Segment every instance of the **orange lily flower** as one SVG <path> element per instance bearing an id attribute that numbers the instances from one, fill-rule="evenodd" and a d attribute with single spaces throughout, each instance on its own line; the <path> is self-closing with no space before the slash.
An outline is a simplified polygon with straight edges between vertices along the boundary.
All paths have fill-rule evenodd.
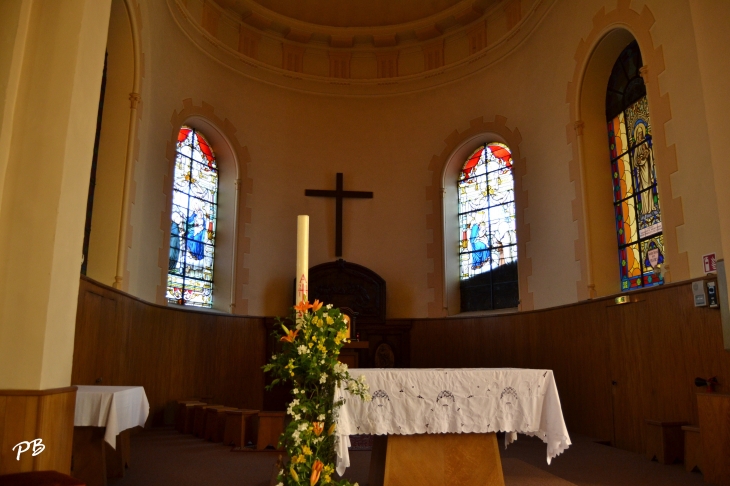
<path id="1" fill-rule="evenodd" d="M 312 473 L 310 479 L 310 486 L 314 486 L 318 482 L 321 472 L 323 469 L 324 465 L 321 461 L 317 459 L 314 463 L 312 467 Z"/>
<path id="2" fill-rule="evenodd" d="M 294 341 L 299 331 L 300 330 L 289 331 L 286 327 L 282 326 L 284 329 L 286 333 L 286 335 L 281 337 L 280 341 L 284 342 L 285 341 L 291 343 Z"/>
<path id="3" fill-rule="evenodd" d="M 330 435 L 331 436 L 334 432 L 336 428 L 336 423 L 333 423 L 328 430 L 328 435 Z"/>
<path id="4" fill-rule="evenodd" d="M 314 313 L 315 312 L 319 310 L 322 306 L 324 304 L 317 299 L 316 299 L 312 305 L 312 309 Z"/>
<path id="5" fill-rule="evenodd" d="M 303 300 L 301 301 L 300 301 L 298 305 L 294 306 L 294 309 L 300 313 L 305 313 L 308 309 L 312 308 L 312 304 L 309 304 L 309 302 Z"/>
<path id="6" fill-rule="evenodd" d="M 313 422 L 313 430 L 316 436 L 320 436 L 324 429 L 324 423 L 320 422 Z"/>

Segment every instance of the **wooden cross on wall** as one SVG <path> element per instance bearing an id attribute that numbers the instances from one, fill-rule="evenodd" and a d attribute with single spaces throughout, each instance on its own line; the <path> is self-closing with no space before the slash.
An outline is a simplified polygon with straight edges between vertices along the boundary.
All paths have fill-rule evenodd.
<path id="1" fill-rule="evenodd" d="M 335 249 L 336 257 L 342 257 L 342 207 L 344 198 L 373 198 L 373 192 L 357 191 L 345 191 L 343 188 L 343 173 L 336 173 L 336 190 L 321 190 L 305 189 L 305 196 L 320 197 L 332 197 L 336 198 L 336 234 Z"/>

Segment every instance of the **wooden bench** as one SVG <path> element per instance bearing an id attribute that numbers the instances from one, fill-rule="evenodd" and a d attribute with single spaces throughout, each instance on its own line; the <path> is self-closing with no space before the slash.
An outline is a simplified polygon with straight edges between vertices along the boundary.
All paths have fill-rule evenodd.
<path id="1" fill-rule="evenodd" d="M 224 445 L 231 446 L 238 448 L 243 448 L 250 444 L 255 445 L 257 441 L 258 418 L 259 410 L 250 410 L 244 409 L 242 410 L 232 410 L 226 412 L 226 422 L 223 440 Z"/>
<path id="2" fill-rule="evenodd" d="M 206 411 L 205 430 L 203 435 L 203 439 L 214 442 L 222 442 L 225 428 L 226 418 L 226 411 L 237 410 L 232 407 L 221 407 L 219 408 L 207 408 Z"/>
<path id="3" fill-rule="evenodd" d="M 258 413 L 258 431 L 257 444 L 256 448 L 259 450 L 269 449 L 284 450 L 278 448 L 279 438 L 284 431 L 285 427 L 285 412 L 263 411 Z"/>
<path id="4" fill-rule="evenodd" d="M 206 409 L 211 408 L 222 408 L 224 405 L 194 405 L 194 413 L 193 434 L 198 437 L 203 437 L 205 432 Z"/>
<path id="5" fill-rule="evenodd" d="M 664 464 L 672 464 L 676 462 L 682 462 L 684 458 L 684 437 L 682 429 L 682 425 L 687 425 L 687 422 L 683 421 L 673 422 L 645 419 L 646 429 L 646 457 L 650 460 L 656 458 L 659 463 Z"/>
<path id="6" fill-rule="evenodd" d="M 684 434 L 684 467 L 687 472 L 691 472 L 695 470 L 695 468 L 702 472 L 703 469 L 702 464 L 702 448 L 700 432 L 700 428 L 692 425 L 686 425 L 681 427 Z"/>

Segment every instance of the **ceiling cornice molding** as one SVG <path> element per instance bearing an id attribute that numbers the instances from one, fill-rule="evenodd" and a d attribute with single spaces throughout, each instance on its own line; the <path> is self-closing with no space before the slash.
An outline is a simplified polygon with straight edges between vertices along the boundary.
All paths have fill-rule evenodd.
<path id="1" fill-rule="evenodd" d="M 320 75 L 283 69 L 281 65 L 242 53 L 230 42 L 226 43 L 219 38 L 220 28 L 216 30 L 217 36 L 205 29 L 200 20 L 195 18 L 185 4 L 195 0 L 167 0 L 169 9 L 177 25 L 194 44 L 212 59 L 240 74 L 269 84 L 301 92 L 340 96 L 386 96 L 423 91 L 454 82 L 471 75 L 499 61 L 519 47 L 539 25 L 556 0 L 521 0 L 531 3 L 521 19 L 514 27 L 476 53 L 464 56 L 436 69 L 386 78 L 377 78 L 375 67 L 380 54 L 398 52 L 400 59 L 405 54 L 420 53 L 424 47 L 440 40 L 446 42 L 460 35 L 465 37 L 467 31 L 473 30 L 476 23 L 471 22 L 455 31 L 450 31 L 438 37 L 432 37 L 422 42 L 415 41 L 405 45 L 389 45 L 384 42 L 380 48 L 372 47 L 334 48 L 321 42 L 297 43 L 264 31 L 253 30 L 257 35 L 279 45 L 279 49 L 305 47 L 307 55 L 329 57 L 332 52 L 351 52 L 361 59 L 373 57 L 373 77 L 352 77 L 345 79 L 329 77 L 329 72 Z M 235 28 L 251 31 L 252 25 L 236 20 Z M 207 7 L 221 8 L 208 0 L 198 0 Z M 500 9 L 514 0 L 503 0 L 496 7 Z M 477 22 L 486 22 L 485 16 L 477 18 Z M 232 14 L 221 10 L 233 22 Z"/>
<path id="2" fill-rule="evenodd" d="M 387 36 L 418 31 L 431 28 L 450 17 L 463 18 L 466 12 L 466 19 L 475 10 L 482 15 L 486 12 L 479 6 L 477 0 L 462 0 L 442 11 L 424 18 L 408 22 L 382 26 L 360 27 L 344 27 L 330 26 L 312 23 L 286 16 L 271 10 L 252 0 L 237 0 L 237 3 L 254 15 L 271 20 L 272 23 L 283 25 L 323 36 L 339 36 L 348 35 L 361 37 L 366 36 Z M 213 0 L 206 0 L 217 5 L 221 11 L 232 17 L 237 16 L 234 12 L 224 9 Z M 499 5 L 505 3 L 504 0 L 498 0 L 495 4 L 486 9 L 491 12 L 499 8 Z"/>

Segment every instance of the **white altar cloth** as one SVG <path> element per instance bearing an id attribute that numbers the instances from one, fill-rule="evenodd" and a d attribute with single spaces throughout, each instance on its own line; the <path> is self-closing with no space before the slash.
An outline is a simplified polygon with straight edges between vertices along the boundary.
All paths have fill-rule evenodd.
<path id="1" fill-rule="evenodd" d="M 106 427 L 105 436 L 105 441 L 115 448 L 117 435 L 124 430 L 138 426 L 144 426 L 149 413 L 149 403 L 143 387 L 139 386 L 78 386 L 76 398 L 74 426 L 83 426 Z"/>
<path id="2" fill-rule="evenodd" d="M 547 445 L 547 463 L 566 449 L 571 443 L 564 421 L 552 370 L 512 369 L 350 369 L 352 377 L 364 375 L 372 396 L 370 403 L 350 394 L 341 386 L 336 389 L 335 400 L 345 398 L 337 419 L 336 434 L 337 473 L 341 475 L 350 464 L 348 451 L 349 435 L 366 434 L 408 435 L 430 433 L 475 433 L 506 432 L 505 445 L 515 440 L 517 432 L 540 437 Z"/>

